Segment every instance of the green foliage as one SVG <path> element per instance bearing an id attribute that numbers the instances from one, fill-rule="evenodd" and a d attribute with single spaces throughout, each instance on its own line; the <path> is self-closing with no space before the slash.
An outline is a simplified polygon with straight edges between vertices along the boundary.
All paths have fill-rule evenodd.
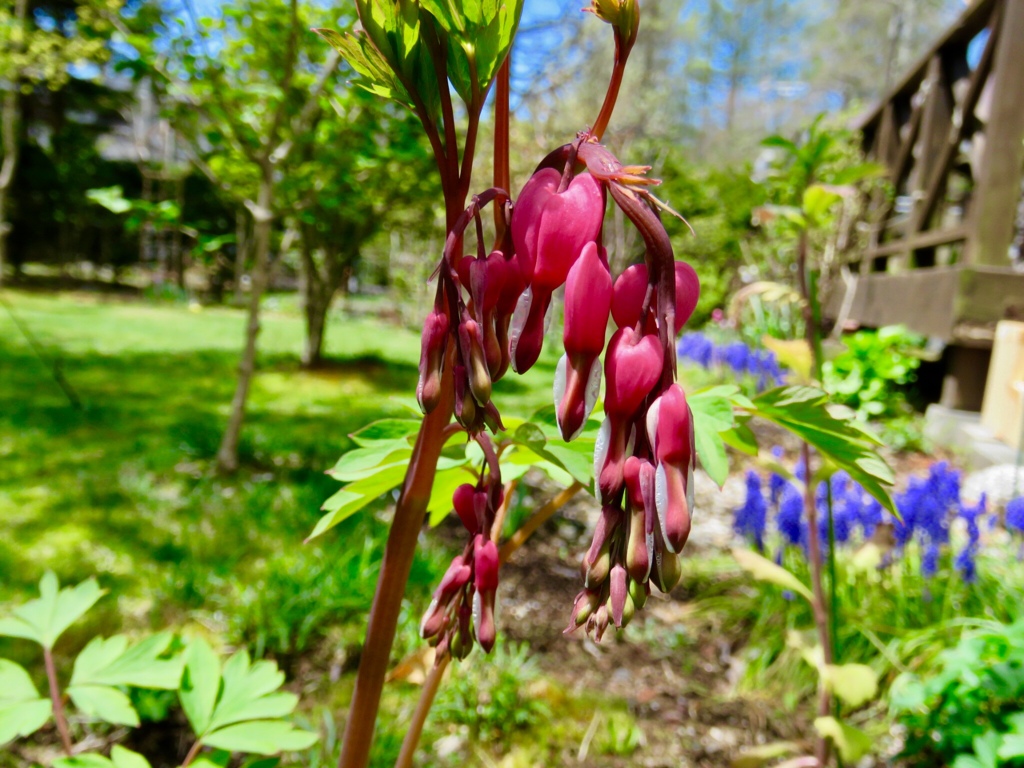
<path id="1" fill-rule="evenodd" d="M 993 768 L 1019 765 L 1024 755 L 1024 646 L 1024 620 L 1010 624 L 989 623 L 982 631 L 965 634 L 956 645 L 940 653 L 936 659 L 913 672 L 901 675 L 893 684 L 889 696 L 890 710 L 907 731 L 901 756 L 910 766 L 925 766 L 939 763 L 957 768 Z"/>
<path id="2" fill-rule="evenodd" d="M 892 514 L 898 517 L 899 513 L 887 489 L 895 480 L 892 470 L 876 452 L 877 439 L 857 425 L 849 411 L 843 412 L 831 407 L 828 394 L 814 387 L 792 386 L 770 390 L 754 398 L 752 415 L 765 418 L 792 432 L 819 451 L 835 468 L 844 470 Z"/>
<path id="3" fill-rule="evenodd" d="M 27 671 L 16 663 L 5 659 L 0 659 L 0 745 L 6 744 L 16 738 L 30 735 L 43 726 L 50 718 L 52 711 L 51 700 L 40 697 Z"/>
<path id="4" fill-rule="evenodd" d="M 487 659 L 478 658 L 475 663 L 459 665 L 449 681 L 439 692 L 433 715 L 440 722 L 469 726 L 473 741 L 506 741 L 515 734 L 540 726 L 551 713 L 545 702 L 527 693 L 527 689 L 539 676 L 535 663 L 530 657 L 527 646 L 501 643 Z"/>
<path id="5" fill-rule="evenodd" d="M 834 400 L 855 410 L 860 419 L 885 419 L 907 414 L 906 388 L 915 381 L 915 372 L 921 361 L 919 354 L 925 339 L 901 326 L 889 326 L 878 330 L 862 330 L 843 337 L 844 351 L 823 364 L 824 386 Z"/>
<path id="6" fill-rule="evenodd" d="M 11 616 L 0 619 L 0 635 L 26 639 L 50 649 L 63 632 L 86 613 L 103 594 L 95 580 L 91 579 L 76 586 L 60 589 L 57 577 L 51 572 L 46 572 L 39 584 L 40 597 L 14 608 Z"/>
<path id="7" fill-rule="evenodd" d="M 293 693 L 277 692 L 284 681 L 284 676 L 271 661 L 251 662 L 247 651 L 238 651 L 221 666 L 219 658 L 203 639 L 192 640 L 187 652 L 180 694 L 182 706 L 200 744 L 232 752 L 244 752 L 269 755 L 280 752 L 305 749 L 316 741 L 316 735 L 296 728 L 282 719 L 294 710 L 299 698 Z"/>

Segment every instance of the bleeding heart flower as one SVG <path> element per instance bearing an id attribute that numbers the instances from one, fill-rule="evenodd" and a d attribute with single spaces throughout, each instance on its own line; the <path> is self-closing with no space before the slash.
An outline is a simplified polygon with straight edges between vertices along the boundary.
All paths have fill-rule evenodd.
<path id="1" fill-rule="evenodd" d="M 669 553 L 680 553 L 689 535 L 693 509 L 694 489 L 693 479 L 695 448 L 692 416 L 682 388 L 673 383 L 650 407 L 647 418 L 648 438 L 657 460 L 655 497 L 661 536 Z"/>
<path id="2" fill-rule="evenodd" d="M 587 243 L 598 239 L 603 220 L 605 204 L 603 190 L 600 183 L 588 173 L 578 174 L 562 192 L 558 191 L 562 178 L 559 172 L 548 167 L 536 172 L 524 187 L 513 209 L 511 220 L 512 237 L 522 276 L 530 285 L 520 298 L 513 317 L 509 340 L 513 368 L 519 373 L 525 372 L 537 361 L 543 341 L 543 327 L 552 292 L 562 284 Z"/>
<path id="3" fill-rule="evenodd" d="M 563 438 L 567 441 L 574 439 L 582 430 L 596 402 L 600 387 L 602 367 L 599 357 L 604 347 L 606 329 L 611 302 L 612 286 L 611 276 L 597 245 L 591 241 L 584 248 L 582 254 L 570 271 L 567 279 L 565 294 L 564 346 L 566 353 L 560 360 L 555 372 L 554 391 L 557 421 Z"/>
<path id="4" fill-rule="evenodd" d="M 632 328 L 637 325 L 648 286 L 648 272 L 645 264 L 637 264 L 627 267 L 615 282 L 612 303 L 612 316 L 618 328 Z M 699 298 L 700 290 L 699 278 L 693 268 L 685 262 L 675 261 L 675 334 L 679 333 L 692 314 Z"/>

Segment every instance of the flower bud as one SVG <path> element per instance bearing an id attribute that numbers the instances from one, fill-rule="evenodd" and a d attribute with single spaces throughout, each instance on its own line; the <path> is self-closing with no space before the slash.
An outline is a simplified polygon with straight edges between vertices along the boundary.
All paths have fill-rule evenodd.
<path id="1" fill-rule="evenodd" d="M 453 507 L 467 530 L 471 534 L 476 534 L 481 530 L 474 503 L 476 491 L 475 486 L 467 483 L 457 487 L 453 494 Z"/>
<path id="2" fill-rule="evenodd" d="M 520 374 L 525 373 L 538 360 L 543 344 L 547 312 L 550 302 L 550 295 L 538 298 L 532 287 L 527 287 L 518 300 L 510 325 L 508 338 L 510 362 L 514 371 Z"/>
<path id="3" fill-rule="evenodd" d="M 575 596 L 574 604 L 569 623 L 563 633 L 569 633 L 586 622 L 601 603 L 600 593 L 592 590 L 585 589 Z"/>
<path id="4" fill-rule="evenodd" d="M 598 520 L 590 547 L 583 560 L 582 567 L 584 578 L 584 587 L 593 588 L 603 583 L 608 576 L 611 566 L 610 550 L 615 531 L 619 524 L 621 513 L 618 509 L 610 505 L 605 505 Z"/>
<path id="5" fill-rule="evenodd" d="M 623 614 L 628 597 L 627 576 L 626 570 L 621 564 L 617 564 L 611 569 L 610 578 L 610 587 L 609 606 L 613 622 L 620 629 L 623 625 Z"/>
<path id="6" fill-rule="evenodd" d="M 469 582 L 472 572 L 470 565 L 465 562 L 462 555 L 458 555 L 452 561 L 435 592 L 434 597 L 445 602 L 450 600 L 461 589 Z"/>
<path id="7" fill-rule="evenodd" d="M 649 595 L 649 587 L 648 583 L 631 580 L 629 586 L 629 594 L 635 609 L 639 610 L 643 608 Z"/>
<path id="8" fill-rule="evenodd" d="M 667 594 L 677 585 L 681 577 L 681 567 L 679 555 L 664 551 L 657 551 L 655 558 L 654 567 L 651 573 L 650 580 L 662 593 Z"/>
<path id="9" fill-rule="evenodd" d="M 417 400 L 423 413 L 430 413 L 438 404 L 441 394 L 441 380 L 450 320 L 446 314 L 435 309 L 427 317 L 424 322 L 421 345 L 421 356 L 419 366 L 419 378 L 417 386 Z"/>
<path id="10" fill-rule="evenodd" d="M 657 459 L 655 498 L 660 531 L 668 552 L 675 553 L 680 552 L 689 535 L 693 508 L 694 433 L 691 413 L 682 389 L 674 383 L 649 408 L 647 421 L 648 437 Z"/>
<path id="11" fill-rule="evenodd" d="M 469 389 L 469 380 L 465 366 L 456 364 L 454 368 L 455 402 L 454 412 L 457 422 L 471 433 L 478 432 L 481 426 L 482 418 L 482 409 L 479 413 L 474 399 Z"/>
<path id="12" fill-rule="evenodd" d="M 471 392 L 478 405 L 483 406 L 490 400 L 491 390 L 491 381 L 484 350 L 483 334 L 480 325 L 474 320 L 466 317 L 460 325 L 458 331 L 463 362 L 466 367 Z"/>
<path id="13" fill-rule="evenodd" d="M 580 258 L 571 269 L 567 278 L 565 296 L 565 316 L 563 337 L 566 353 L 560 360 L 555 374 L 554 389 L 557 422 L 564 440 L 570 441 L 580 434 L 596 402 L 600 387 L 601 373 L 600 355 L 603 349 L 612 293 L 611 277 L 595 242 L 586 245 Z"/>
<path id="14" fill-rule="evenodd" d="M 592 12 L 599 18 L 613 26 L 617 37 L 621 38 L 624 44 L 631 46 L 635 40 L 638 32 L 640 12 L 637 0 L 592 0 L 592 6 L 583 10 Z"/>
<path id="15" fill-rule="evenodd" d="M 494 542 L 478 534 L 474 542 L 474 586 L 478 592 L 495 591 L 498 585 L 499 561 L 498 551 Z"/>
<path id="16" fill-rule="evenodd" d="M 496 627 L 494 614 L 496 595 L 494 591 L 484 592 L 477 591 L 474 596 L 473 607 L 473 614 L 477 640 L 486 653 L 490 653 L 496 640 Z"/>

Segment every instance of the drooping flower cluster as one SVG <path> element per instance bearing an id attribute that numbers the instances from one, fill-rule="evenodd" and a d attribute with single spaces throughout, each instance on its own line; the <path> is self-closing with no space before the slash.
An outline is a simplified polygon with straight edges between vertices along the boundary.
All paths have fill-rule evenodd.
<path id="1" fill-rule="evenodd" d="M 702 332 L 688 332 L 680 338 L 677 349 L 679 357 L 684 360 L 688 360 L 706 369 L 728 369 L 740 377 L 753 376 L 758 392 L 783 383 L 785 379 L 785 374 L 778 361 L 774 352 L 770 350 L 752 348 L 740 340 L 719 344 Z"/>
<path id="2" fill-rule="evenodd" d="M 464 658 L 472 649 L 475 641 L 488 653 L 496 640 L 495 601 L 499 578 L 499 556 L 493 533 L 496 512 L 504 501 L 500 478 L 495 482 L 491 481 L 458 486 L 453 495 L 453 507 L 470 536 L 462 553 L 454 558 L 435 592 L 431 603 L 421 621 L 421 636 L 435 646 L 439 657 L 447 652 L 456 658 Z"/>
<path id="3" fill-rule="evenodd" d="M 531 368 L 540 356 L 553 293 L 565 285 L 564 352 L 556 368 L 553 386 L 558 427 L 567 442 L 580 434 L 597 401 L 603 377 L 605 418 L 595 448 L 595 494 L 602 506 L 602 518 L 584 562 L 584 591 L 577 596 L 570 627 L 582 626 L 600 637 L 610 623 L 623 627 L 648 595 L 651 582 L 666 592 L 679 580 L 678 555 L 688 537 L 693 504 L 694 435 L 684 391 L 675 382 L 675 337 L 696 306 L 700 282 L 691 266 L 674 260 L 671 244 L 655 210 L 658 203 L 648 191 L 647 167 L 623 165 L 586 132 L 575 141 L 548 156 L 511 204 L 505 191 L 495 189 L 476 197 L 450 233 L 439 272 L 437 298 L 424 327 L 417 396 L 427 414 L 443 401 L 449 367 L 456 420 L 475 440 L 502 429 L 500 413 L 491 400 L 492 384 L 510 368 L 521 374 Z M 478 620 L 469 625 L 461 618 L 471 597 L 481 604 L 484 622 L 491 583 L 485 513 L 476 528 L 466 525 L 473 539 L 448 571 L 423 622 L 423 634 L 462 651 L 474 634 L 484 647 L 484 628 Z M 608 195 L 639 228 L 646 245 L 645 263 L 631 266 L 613 281 L 601 235 Z M 512 211 L 498 243 L 483 257 L 481 208 L 492 202 Z M 462 236 L 472 221 L 477 223 L 477 256 L 460 256 Z M 496 503 L 495 494 L 482 488 L 473 493 Z M 605 350 L 609 318 L 616 328 Z M 488 482 L 496 482 L 496 461 Z"/>
<path id="4" fill-rule="evenodd" d="M 894 497 L 901 519 L 889 515 L 878 502 L 844 472 L 836 472 L 827 483 L 819 483 L 815 491 L 818 537 L 823 550 L 827 547 L 829 534 L 828 498 L 831 490 L 832 512 L 832 532 L 838 546 L 859 544 L 872 538 L 880 526 L 886 526 L 896 547 L 892 555 L 899 555 L 915 541 L 920 548 L 921 572 L 927 579 L 937 574 L 943 554 L 951 548 L 951 527 L 959 519 L 967 537 L 964 545 L 952 555 L 951 565 L 966 583 L 977 579 L 976 559 L 981 547 L 981 521 L 989 512 L 984 494 L 974 505 L 961 499 L 961 474 L 946 462 L 936 462 L 924 477 L 910 477 L 906 490 Z M 745 504 L 735 510 L 734 529 L 762 552 L 768 532 L 768 521 L 774 514 L 774 525 L 784 548 L 796 547 L 806 552 L 809 540 L 802 491 L 793 482 L 774 472 L 769 475 L 767 495 L 762 489 L 761 478 L 753 471 L 747 476 Z M 1024 532 L 1024 499 L 1008 502 L 1006 510 L 1007 530 Z M 799 465 L 794 474 L 801 483 L 806 474 Z M 779 460 L 783 453 L 777 449 L 772 451 Z M 989 524 L 995 524 L 996 518 L 990 517 Z"/>

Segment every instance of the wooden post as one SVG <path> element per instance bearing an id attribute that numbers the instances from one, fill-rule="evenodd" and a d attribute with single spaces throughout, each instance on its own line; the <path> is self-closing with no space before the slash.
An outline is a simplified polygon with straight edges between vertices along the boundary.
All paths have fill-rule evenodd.
<path id="1" fill-rule="evenodd" d="M 1022 168 L 1024 163 L 1024 49 L 1024 0 L 1001 0 L 1004 4 L 1001 34 L 995 52 L 993 71 L 990 77 L 992 84 L 992 110 L 984 133 L 985 147 L 972 210 L 966 259 L 974 265 L 1008 266 L 1008 249 L 1013 236 L 1015 213 L 1021 193 Z"/>

